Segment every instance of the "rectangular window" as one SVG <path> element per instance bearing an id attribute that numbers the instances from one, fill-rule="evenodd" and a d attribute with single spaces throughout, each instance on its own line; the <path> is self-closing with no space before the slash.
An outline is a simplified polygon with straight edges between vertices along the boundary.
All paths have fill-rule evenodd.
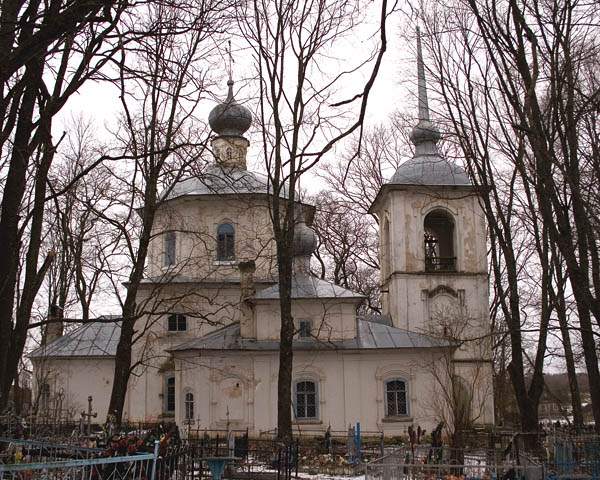
<path id="1" fill-rule="evenodd" d="M 299 323 L 299 337 L 302 338 L 309 338 L 311 335 L 311 328 L 312 322 L 309 320 L 300 320 Z"/>
<path id="2" fill-rule="evenodd" d="M 185 419 L 188 420 L 192 420 L 194 417 L 194 397 L 193 393 L 189 392 L 185 394 Z"/>
<path id="3" fill-rule="evenodd" d="M 171 413 L 175 412 L 175 402 L 176 398 L 175 393 L 175 376 L 171 376 L 166 378 L 166 397 L 165 408 L 166 412 Z"/>
<path id="4" fill-rule="evenodd" d="M 165 233 L 164 240 L 164 257 L 163 262 L 164 266 L 170 266 L 175 265 L 176 261 L 176 236 L 175 232 L 170 231 Z"/>
<path id="5" fill-rule="evenodd" d="M 173 332 L 187 331 L 187 320 L 185 314 L 171 314 L 168 318 L 168 331 Z"/>

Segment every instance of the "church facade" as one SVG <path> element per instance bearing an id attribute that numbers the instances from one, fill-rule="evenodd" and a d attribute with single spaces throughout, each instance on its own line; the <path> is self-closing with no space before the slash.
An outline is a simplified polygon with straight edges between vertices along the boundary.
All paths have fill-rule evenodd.
<path id="1" fill-rule="evenodd" d="M 411 136 L 416 152 L 381 189 L 370 210 L 380 221 L 380 254 L 383 314 L 362 317 L 356 312 L 364 297 L 310 274 L 310 259 L 317 242 L 310 225 L 316 207 L 298 202 L 296 206 L 292 307 L 295 326 L 292 411 L 295 430 L 343 430 L 358 421 L 364 431 L 382 431 L 387 435 L 405 434 L 409 424 L 431 430 L 441 420 L 452 421 L 458 408 L 474 424 L 493 424 L 492 368 L 488 339 L 489 326 L 485 220 L 478 201 L 478 192 L 462 169 L 440 157 L 436 146 L 440 135 L 430 121 L 422 60 L 419 55 L 419 121 Z M 136 366 L 129 385 L 124 416 L 129 421 L 174 421 L 183 428 L 218 429 L 226 428 L 249 429 L 254 435 L 276 428 L 279 330 L 280 326 L 276 257 L 269 208 L 270 185 L 266 176 L 247 170 L 246 155 L 249 143 L 244 134 L 251 126 L 251 113 L 234 99 L 231 80 L 228 97 L 212 111 L 208 120 L 215 134 L 212 143 L 214 162 L 201 174 L 176 183 L 164 195 L 157 215 L 146 276 L 138 302 L 148 313 L 138 320 L 136 330 L 144 332 L 133 348 Z M 77 414 L 86 407 L 89 394 L 101 419 L 107 416 L 119 323 L 87 324 L 66 335 L 49 340 L 31 355 L 39 394 L 46 407 L 61 392 L 61 407 Z"/>

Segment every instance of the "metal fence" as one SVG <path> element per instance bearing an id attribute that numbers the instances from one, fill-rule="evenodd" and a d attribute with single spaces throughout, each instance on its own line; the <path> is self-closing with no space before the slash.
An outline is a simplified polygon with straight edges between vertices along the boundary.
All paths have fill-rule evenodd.
<path id="1" fill-rule="evenodd" d="M 103 449 L 82 447 L 69 444 L 47 442 L 43 441 L 0 437 L 0 463 L 14 463 L 18 460 L 30 463 L 51 462 L 61 460 L 94 458 L 100 456 L 104 451 Z"/>
<path id="2" fill-rule="evenodd" d="M 94 458 L 43 462 L 0 464 L 0 480 L 35 480 L 39 479 L 48 480 L 157 480 L 157 449 L 154 453 L 104 458 Z"/>
<path id="3" fill-rule="evenodd" d="M 551 440 L 552 449 L 550 461 L 548 463 L 549 477 L 572 479 L 573 478 L 595 480 L 600 480 L 600 436 L 592 435 L 585 436 L 553 436 Z"/>
<path id="4" fill-rule="evenodd" d="M 200 478 L 211 478 L 207 463 L 204 459 L 211 457 L 231 457 L 236 459 L 226 467 L 223 478 L 270 478 L 278 480 L 287 480 L 298 473 L 299 463 L 299 445 L 298 441 L 286 445 L 271 439 L 250 439 L 246 430 L 232 431 L 229 436 L 223 431 L 204 432 L 199 438 L 188 438 L 185 444 L 189 447 L 194 464 L 194 474 Z"/>
<path id="5" fill-rule="evenodd" d="M 182 480 L 199 480 L 213 477 L 207 460 L 222 457 L 233 457 L 227 463 L 223 478 L 258 478 L 280 480 L 288 480 L 298 473 L 298 444 L 285 445 L 270 441 L 248 439 L 247 435 L 241 435 L 235 441 L 227 442 L 227 437 L 219 436 L 210 438 L 190 439 L 171 445 L 155 442 L 153 453 L 143 452 L 126 455 L 109 448 L 90 448 L 32 440 L 0 438 L 0 480 Z"/>
<path id="6" fill-rule="evenodd" d="M 544 470 L 542 465 L 532 466 L 468 464 L 463 465 L 441 464 L 410 464 L 391 462 L 376 462 L 365 463 L 365 480 L 446 480 L 460 478 L 468 480 L 540 480 L 544 479 Z"/>
<path id="7" fill-rule="evenodd" d="M 547 435 L 535 450 L 529 452 L 515 437 L 508 448 L 501 449 L 484 447 L 477 449 L 465 449 L 455 451 L 447 447 L 434 448 L 423 445 L 417 445 L 400 448 L 376 460 L 365 464 L 366 480 L 448 480 L 458 478 L 472 480 L 600 480 L 600 435 Z"/>
<path id="8" fill-rule="evenodd" d="M 152 453 L 144 452 L 127 455 L 108 456 L 108 449 L 88 448 L 65 444 L 54 444 L 47 442 L 17 439 L 0 438 L 0 480 L 12 479 L 27 480 L 47 479 L 76 480 L 191 480 L 202 476 L 202 462 L 188 445 L 176 445 L 161 449 L 160 444 L 156 442 Z"/>

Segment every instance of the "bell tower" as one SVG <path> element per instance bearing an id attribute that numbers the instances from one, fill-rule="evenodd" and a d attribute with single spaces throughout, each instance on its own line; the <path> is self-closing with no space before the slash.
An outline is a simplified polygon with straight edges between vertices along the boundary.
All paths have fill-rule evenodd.
<path id="1" fill-rule="evenodd" d="M 481 193 L 471 182 L 465 171 L 440 155 L 437 144 L 441 136 L 430 120 L 420 35 L 417 29 L 418 108 L 419 119 L 410 136 L 415 148 L 414 156 L 399 167 L 388 183 L 382 186 L 369 211 L 379 219 L 381 280 L 383 313 L 390 317 L 395 327 L 450 340 L 455 346 L 438 354 L 448 360 L 428 365 L 446 372 L 448 384 L 452 386 L 453 398 L 460 398 L 460 417 L 467 415 L 477 424 L 493 424 L 493 389 L 489 332 L 488 283 L 485 217 L 479 202 Z M 427 358 L 420 358 L 419 368 L 428 368 Z"/>
<path id="2" fill-rule="evenodd" d="M 438 145 L 441 135 L 430 119 L 420 36 L 418 33 L 417 46 L 418 95 L 418 122 L 409 136 L 415 147 L 414 156 L 399 167 L 388 183 L 383 185 L 369 211 L 378 217 L 380 226 L 380 257 L 383 312 L 391 317 L 394 326 L 418 332 L 435 332 L 450 335 L 450 330 L 468 319 L 469 325 L 488 331 L 488 278 L 486 256 L 486 228 L 484 214 L 479 203 L 480 192 L 470 181 L 464 169 L 440 156 Z"/>

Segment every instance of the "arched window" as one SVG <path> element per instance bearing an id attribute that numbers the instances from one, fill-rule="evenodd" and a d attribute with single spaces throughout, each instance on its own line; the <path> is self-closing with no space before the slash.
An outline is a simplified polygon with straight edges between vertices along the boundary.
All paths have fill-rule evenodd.
<path id="1" fill-rule="evenodd" d="M 408 408 L 407 385 L 405 381 L 401 379 L 394 379 L 386 382 L 385 385 L 386 412 L 386 416 L 390 417 L 408 415 Z"/>
<path id="2" fill-rule="evenodd" d="M 163 265 L 168 267 L 175 265 L 176 261 L 176 232 L 170 231 L 165 233 L 164 238 L 164 252 Z"/>
<path id="3" fill-rule="evenodd" d="M 318 396 L 317 385 L 315 382 L 308 380 L 304 380 L 295 383 L 295 415 L 296 419 L 318 419 Z"/>
<path id="4" fill-rule="evenodd" d="M 192 392 L 188 392 L 185 394 L 184 405 L 184 416 L 185 420 L 190 420 L 194 419 L 194 395 Z"/>
<path id="5" fill-rule="evenodd" d="M 222 261 L 235 260 L 235 231 L 233 225 L 225 223 L 218 226 L 217 233 L 217 260 Z"/>
<path id="6" fill-rule="evenodd" d="M 175 387 L 175 376 L 167 376 L 165 383 L 166 390 L 165 401 L 165 413 L 174 413 L 175 409 L 176 394 Z"/>
<path id="7" fill-rule="evenodd" d="M 187 331 L 187 320 L 185 314 L 171 314 L 168 318 L 168 331 L 170 332 Z"/>
<path id="8" fill-rule="evenodd" d="M 454 222 L 451 216 L 446 212 L 442 210 L 434 210 L 425 217 L 424 226 L 425 271 L 454 271 L 456 268 L 456 258 L 454 250 Z"/>

